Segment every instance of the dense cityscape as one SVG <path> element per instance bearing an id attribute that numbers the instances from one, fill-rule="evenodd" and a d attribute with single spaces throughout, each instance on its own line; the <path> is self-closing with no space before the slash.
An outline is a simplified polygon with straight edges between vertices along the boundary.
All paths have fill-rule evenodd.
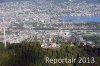
<path id="1" fill-rule="evenodd" d="M 100 1 L 96 0 L 20 0 L 0 0 L 0 66 L 100 66 Z M 69 58 L 68 63 L 64 63 L 61 59 L 65 60 L 63 59 L 65 58 Z M 74 62 L 71 62 L 71 59 L 75 59 Z M 47 62 L 46 59 L 50 60 L 47 64 L 46 62 Z M 57 63 L 58 61 L 63 63 Z M 60 61 L 58 60 L 57 62 L 57 59 L 60 59 Z M 56 62 L 54 61 L 56 58 Z"/>
<path id="2" fill-rule="evenodd" d="M 7 29 L 6 30 L 6 38 L 7 42 L 14 43 L 18 43 L 26 39 L 31 40 L 37 40 L 43 43 L 41 46 L 44 47 L 59 47 L 59 43 L 64 42 L 69 42 L 69 41 L 77 44 L 78 43 L 83 42 L 84 44 L 85 45 L 90 42 L 91 44 L 91 41 L 88 41 L 88 42 L 83 39 L 82 34 L 88 32 L 95 32 L 99 33 L 100 31 L 100 23 L 96 22 L 90 23 L 92 22 L 86 23 L 88 22 L 83 22 L 75 21 L 77 22 L 71 21 L 67 21 L 60 18 L 62 16 L 96 16 L 100 15 L 100 4 L 88 4 L 84 1 L 80 3 L 65 2 L 63 3 L 55 4 L 51 2 L 45 1 L 41 1 L 42 0 L 38 1 L 18 1 L 12 2 L 0 3 L 0 29 L 1 33 L 0 38 L 2 42 L 3 40 L 3 28 Z M 91 46 L 95 46 L 93 42 L 92 41 L 93 45 Z"/>

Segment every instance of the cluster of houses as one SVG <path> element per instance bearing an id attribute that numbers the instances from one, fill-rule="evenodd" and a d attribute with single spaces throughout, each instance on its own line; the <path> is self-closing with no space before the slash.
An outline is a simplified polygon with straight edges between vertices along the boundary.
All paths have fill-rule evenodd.
<path id="1" fill-rule="evenodd" d="M 56 34 L 54 34 L 48 35 L 50 36 L 42 40 L 42 44 L 41 47 L 46 48 L 53 47 L 51 48 L 56 48 L 60 47 L 61 43 L 71 44 L 70 45 L 70 46 L 79 45 L 77 46 L 82 46 L 89 45 L 93 47 L 96 46 L 94 45 L 96 44 L 91 41 L 87 41 L 83 39 L 82 35 L 78 35 L 77 32 L 69 31 L 70 30 L 67 30 L 63 31 L 56 32 Z"/>

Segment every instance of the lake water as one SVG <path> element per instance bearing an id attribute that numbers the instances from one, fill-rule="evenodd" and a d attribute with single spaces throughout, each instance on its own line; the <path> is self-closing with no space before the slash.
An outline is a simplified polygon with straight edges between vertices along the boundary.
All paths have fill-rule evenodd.
<path id="1" fill-rule="evenodd" d="M 69 21 L 73 21 L 86 22 L 100 22 L 100 16 L 90 16 L 92 17 L 88 16 L 62 16 L 58 18 L 62 19 L 60 20 Z"/>

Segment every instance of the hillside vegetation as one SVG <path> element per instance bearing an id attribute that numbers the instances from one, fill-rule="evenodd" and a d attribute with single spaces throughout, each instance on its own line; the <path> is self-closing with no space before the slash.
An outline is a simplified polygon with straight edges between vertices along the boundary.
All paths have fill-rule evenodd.
<path id="1" fill-rule="evenodd" d="M 53 48 L 41 48 L 41 44 L 40 43 L 36 41 L 31 42 L 27 42 L 23 41 L 25 42 L 14 44 L 8 44 L 7 48 L 5 49 L 2 42 L 1 44 L 0 42 L 0 66 L 99 66 L 100 62 L 100 48 L 94 48 L 87 46 L 83 47 L 79 46 L 81 47 L 77 46 L 70 46 L 67 44 L 62 44 L 60 48 L 55 48 L 57 49 Z M 45 57 L 54 58 L 66 58 L 66 57 L 70 58 L 72 57 L 77 58 L 76 62 L 71 64 L 65 64 L 67 63 L 62 64 L 58 63 L 60 64 L 50 64 L 45 62 Z M 78 64 L 78 57 L 95 57 L 95 61 L 97 62 L 91 64 L 87 63 L 89 64 L 84 63 Z"/>

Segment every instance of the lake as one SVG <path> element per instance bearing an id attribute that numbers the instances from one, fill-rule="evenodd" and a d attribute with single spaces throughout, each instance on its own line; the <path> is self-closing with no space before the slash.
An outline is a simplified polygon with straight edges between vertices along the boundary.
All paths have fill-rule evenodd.
<path id="1" fill-rule="evenodd" d="M 64 21 L 73 21 L 86 22 L 100 22 L 100 16 L 60 16 L 59 18 Z"/>

